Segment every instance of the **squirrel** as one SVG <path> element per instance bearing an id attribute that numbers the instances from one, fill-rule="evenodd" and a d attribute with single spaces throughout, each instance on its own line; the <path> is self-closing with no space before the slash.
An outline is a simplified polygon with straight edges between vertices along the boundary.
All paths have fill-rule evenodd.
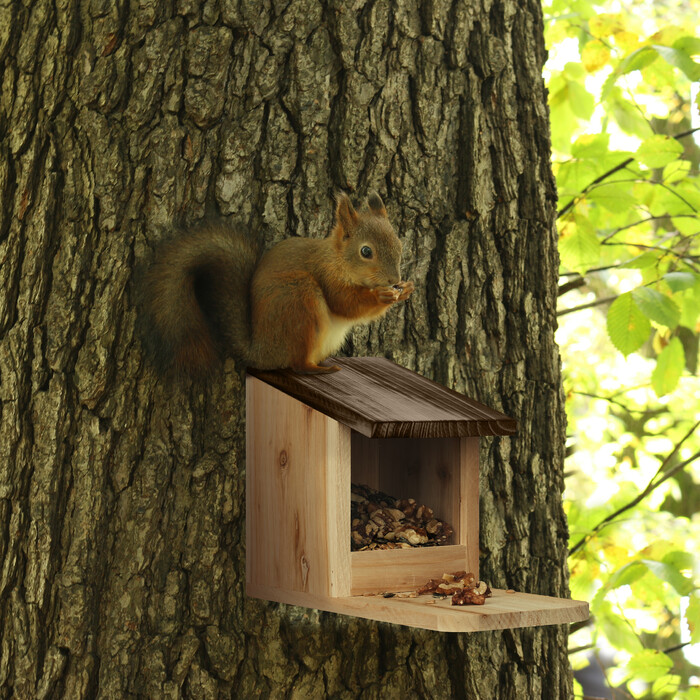
<path id="1" fill-rule="evenodd" d="M 414 290 L 414 283 L 400 280 L 401 243 L 388 220 L 386 208 L 380 196 L 374 192 L 367 198 L 367 210 L 357 214 L 347 194 L 338 195 L 333 229 L 325 239 L 294 238 L 281 241 L 262 254 L 250 237 L 220 224 L 206 224 L 162 246 L 151 269 L 146 273 L 143 291 L 147 348 L 162 370 L 172 366 L 176 372 L 196 375 L 211 373 L 225 351 L 255 369 L 291 369 L 300 373 L 327 373 L 340 370 L 339 366 L 322 366 L 318 364 L 339 350 L 352 327 L 381 317 L 394 303 L 407 299 Z"/>

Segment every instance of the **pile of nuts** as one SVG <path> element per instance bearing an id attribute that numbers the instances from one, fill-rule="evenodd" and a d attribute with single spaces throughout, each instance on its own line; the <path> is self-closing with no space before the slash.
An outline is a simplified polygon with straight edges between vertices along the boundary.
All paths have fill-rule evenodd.
<path id="1" fill-rule="evenodd" d="M 492 595 L 490 587 L 484 581 L 477 581 L 474 574 L 462 571 L 451 574 L 443 574 L 442 579 L 432 579 L 416 591 L 418 595 L 432 593 L 434 597 L 442 598 L 452 595 L 452 605 L 483 605 L 486 598 Z"/>
<path id="2" fill-rule="evenodd" d="M 447 544 L 453 533 L 451 526 L 435 517 L 432 509 L 425 505 L 418 505 L 414 499 L 396 499 L 382 492 L 365 485 L 351 484 L 351 547 L 352 551 L 363 550 L 407 548 Z"/>

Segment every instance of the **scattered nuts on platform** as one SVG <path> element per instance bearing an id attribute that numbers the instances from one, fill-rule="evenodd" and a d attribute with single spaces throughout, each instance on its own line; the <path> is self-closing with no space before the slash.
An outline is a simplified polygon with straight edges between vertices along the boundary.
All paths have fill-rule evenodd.
<path id="1" fill-rule="evenodd" d="M 433 597 L 444 598 L 448 595 L 452 596 L 452 605 L 483 605 L 486 598 L 492 595 L 490 587 L 484 581 L 477 581 L 474 574 L 461 571 L 452 574 L 444 573 L 442 579 L 431 579 L 416 591 L 417 596 L 432 593 Z"/>
<path id="2" fill-rule="evenodd" d="M 443 545 L 449 543 L 454 530 L 450 525 L 435 517 L 433 510 L 426 505 L 420 505 L 413 499 L 398 499 L 365 485 L 351 484 L 351 551 L 363 550 L 408 548 Z"/>

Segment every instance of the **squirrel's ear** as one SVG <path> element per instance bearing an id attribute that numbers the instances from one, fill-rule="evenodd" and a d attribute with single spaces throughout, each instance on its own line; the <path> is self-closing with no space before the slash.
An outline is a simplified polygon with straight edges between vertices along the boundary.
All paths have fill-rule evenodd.
<path id="1" fill-rule="evenodd" d="M 338 227 L 342 229 L 344 236 L 349 234 L 355 226 L 358 220 L 358 216 L 348 196 L 343 193 L 339 193 L 336 197 L 337 206 L 336 209 L 336 218 Z"/>
<path id="2" fill-rule="evenodd" d="M 368 197 L 368 204 L 371 211 L 376 215 L 380 216 L 387 217 L 387 212 L 384 204 L 381 198 L 378 193 L 375 191 L 370 193 Z"/>

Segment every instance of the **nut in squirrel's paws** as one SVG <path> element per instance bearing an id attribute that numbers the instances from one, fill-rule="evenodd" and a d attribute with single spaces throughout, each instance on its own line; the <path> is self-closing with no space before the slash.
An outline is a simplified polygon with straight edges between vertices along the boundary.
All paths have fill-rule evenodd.
<path id="1" fill-rule="evenodd" d="M 399 291 L 399 295 L 396 301 L 402 301 L 406 299 L 411 295 L 415 288 L 414 283 L 410 281 L 403 281 L 394 286 L 394 290 L 395 289 Z"/>
<path id="2" fill-rule="evenodd" d="M 393 303 L 399 299 L 400 291 L 394 286 L 390 287 L 378 287 L 374 290 L 376 294 L 377 298 L 380 303 L 389 304 Z"/>

